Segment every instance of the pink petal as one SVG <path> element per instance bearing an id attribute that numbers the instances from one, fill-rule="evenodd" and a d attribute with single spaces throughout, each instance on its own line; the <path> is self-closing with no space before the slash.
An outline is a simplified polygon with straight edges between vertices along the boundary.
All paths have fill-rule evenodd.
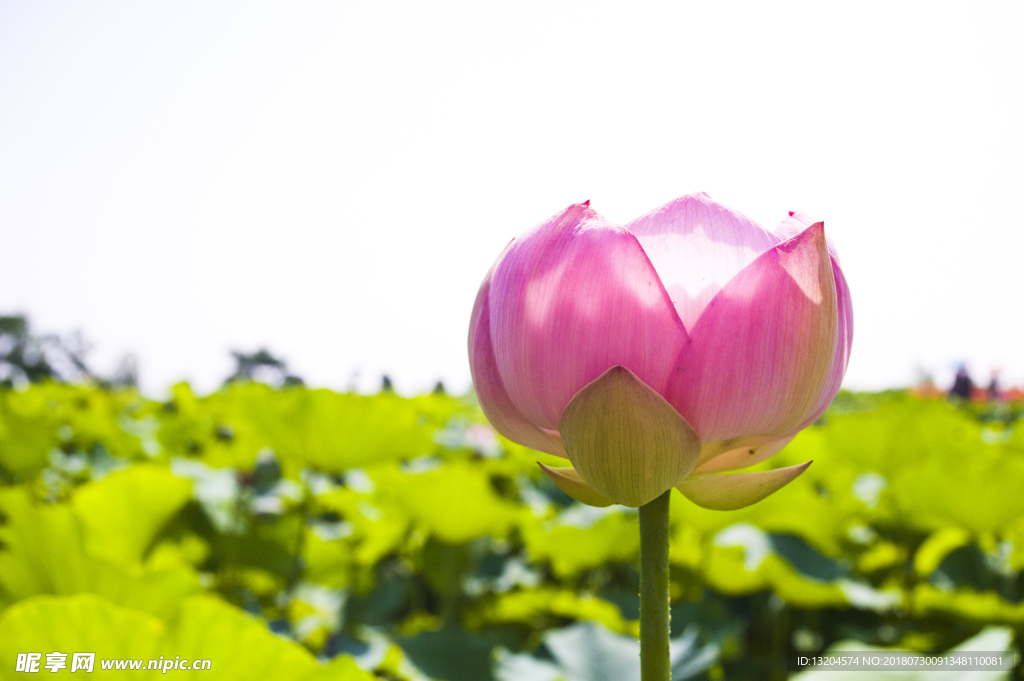
<path id="1" fill-rule="evenodd" d="M 805 213 L 794 211 L 790 211 L 787 217 L 774 229 L 774 235 L 780 243 L 791 238 L 817 222 L 822 222 Z M 830 234 L 826 234 L 826 239 L 831 256 L 839 263 L 839 258 L 837 250 Z"/>
<path id="2" fill-rule="evenodd" d="M 837 346 L 825 389 L 811 413 L 799 427 L 801 429 L 813 423 L 826 411 L 840 389 L 849 361 L 853 337 L 853 313 L 852 302 L 848 285 L 837 260 L 833 255 L 831 264 L 837 292 L 838 320 Z"/>
<path id="3" fill-rule="evenodd" d="M 792 434 L 814 409 L 825 390 L 837 344 L 838 311 L 833 273 L 821 222 L 761 255 L 723 287 L 701 315 L 679 360 L 681 371 L 674 374 L 667 398 L 697 431 L 703 443 L 749 435 L 776 437 Z"/>
<path id="4" fill-rule="evenodd" d="M 701 313 L 718 291 L 737 273 L 760 255 L 780 242 L 774 235 L 742 215 L 712 201 L 706 194 L 700 193 L 681 197 L 652 212 L 629 223 L 626 227 L 641 243 L 673 301 L 676 310 L 686 329 L 691 330 Z"/>
<path id="5" fill-rule="evenodd" d="M 614 365 L 626 366 L 651 388 L 663 394 L 687 335 L 658 276 L 636 238 L 623 228 L 607 222 L 586 204 L 573 205 L 514 241 L 498 264 L 491 285 L 491 334 L 498 371 L 513 405 L 530 423 L 556 431 L 562 411 L 574 394 Z"/>
<path id="6" fill-rule="evenodd" d="M 487 418 L 498 432 L 513 441 L 535 449 L 567 458 L 567 454 L 560 440 L 531 423 L 515 408 L 504 387 L 495 362 L 490 333 L 490 312 L 489 295 L 495 266 L 491 267 L 480 288 L 474 305 L 469 332 L 469 353 L 471 373 L 479 402 Z"/>
<path id="7" fill-rule="evenodd" d="M 830 405 L 841 385 L 848 363 L 852 344 L 853 326 L 852 303 L 848 286 L 842 271 L 837 249 L 830 236 L 826 234 L 829 251 L 833 260 L 832 264 L 837 290 L 837 298 L 839 314 L 839 327 L 836 353 L 826 388 L 811 415 L 800 425 L 801 429 L 817 420 Z M 788 215 L 775 229 L 775 235 L 781 240 L 786 240 L 818 221 L 808 214 L 790 211 Z"/>

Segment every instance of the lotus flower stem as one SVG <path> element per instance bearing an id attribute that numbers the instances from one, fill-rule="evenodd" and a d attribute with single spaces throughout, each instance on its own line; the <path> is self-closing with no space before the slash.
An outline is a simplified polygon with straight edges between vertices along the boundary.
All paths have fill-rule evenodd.
<path id="1" fill-rule="evenodd" d="M 670 681 L 671 675 L 670 653 L 669 568 L 668 564 L 669 546 L 668 526 L 671 488 L 657 498 L 639 508 L 640 536 L 640 641 L 641 681 Z"/>

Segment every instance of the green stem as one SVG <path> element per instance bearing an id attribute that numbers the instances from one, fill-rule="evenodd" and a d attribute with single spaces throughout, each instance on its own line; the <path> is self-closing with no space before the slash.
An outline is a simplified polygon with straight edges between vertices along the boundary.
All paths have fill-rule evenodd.
<path id="1" fill-rule="evenodd" d="M 668 558 L 669 546 L 668 527 L 671 489 L 639 509 L 640 535 L 640 605 L 641 681 L 671 681 L 671 668 L 669 650 L 669 581 Z"/>

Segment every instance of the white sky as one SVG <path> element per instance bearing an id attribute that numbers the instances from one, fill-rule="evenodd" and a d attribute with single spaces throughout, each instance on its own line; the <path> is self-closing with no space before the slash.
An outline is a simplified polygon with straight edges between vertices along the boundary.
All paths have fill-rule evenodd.
<path id="1" fill-rule="evenodd" d="M 675 3 L 662 5 L 531 2 L 144 2 L 0 0 L 0 313 L 26 312 L 38 331 L 81 331 L 95 343 L 94 364 L 109 371 L 125 351 L 139 355 L 144 388 L 155 395 L 181 377 L 208 391 L 231 371 L 228 349 L 268 346 L 311 384 L 345 388 L 358 370 L 361 389 L 375 389 L 386 371 L 406 393 L 428 388 L 440 377 L 455 391 L 470 385 L 464 338 L 478 282 L 509 239 L 568 204 L 587 199 L 605 216 L 623 223 L 679 195 L 701 190 L 772 229 L 790 209 L 821 216 L 838 244 L 854 299 L 855 337 L 847 387 L 875 388 L 909 383 L 918 365 L 946 376 L 955 361 L 968 358 L 977 379 L 999 364 L 1013 383 L 1024 381 L 1024 190 L 1024 7 L 1023 3 Z"/>

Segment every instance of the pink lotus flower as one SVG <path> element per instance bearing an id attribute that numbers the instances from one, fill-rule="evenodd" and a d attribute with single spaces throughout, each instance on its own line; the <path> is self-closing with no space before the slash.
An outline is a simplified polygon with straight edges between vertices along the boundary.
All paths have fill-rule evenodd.
<path id="1" fill-rule="evenodd" d="M 827 240 L 823 224 L 793 212 L 772 233 L 700 193 L 678 199 L 622 227 L 607 221 L 585 203 L 573 205 L 512 241 L 486 275 L 474 305 L 468 341 L 472 376 L 483 411 L 499 433 L 525 446 L 571 459 L 575 468 L 544 468 L 558 485 L 584 503 L 641 506 L 675 485 L 694 502 L 710 508 L 738 508 L 761 499 L 797 477 L 809 464 L 757 473 L 719 474 L 745 468 L 772 456 L 823 413 L 837 393 L 847 366 L 852 340 L 852 302 L 835 250 Z"/>

